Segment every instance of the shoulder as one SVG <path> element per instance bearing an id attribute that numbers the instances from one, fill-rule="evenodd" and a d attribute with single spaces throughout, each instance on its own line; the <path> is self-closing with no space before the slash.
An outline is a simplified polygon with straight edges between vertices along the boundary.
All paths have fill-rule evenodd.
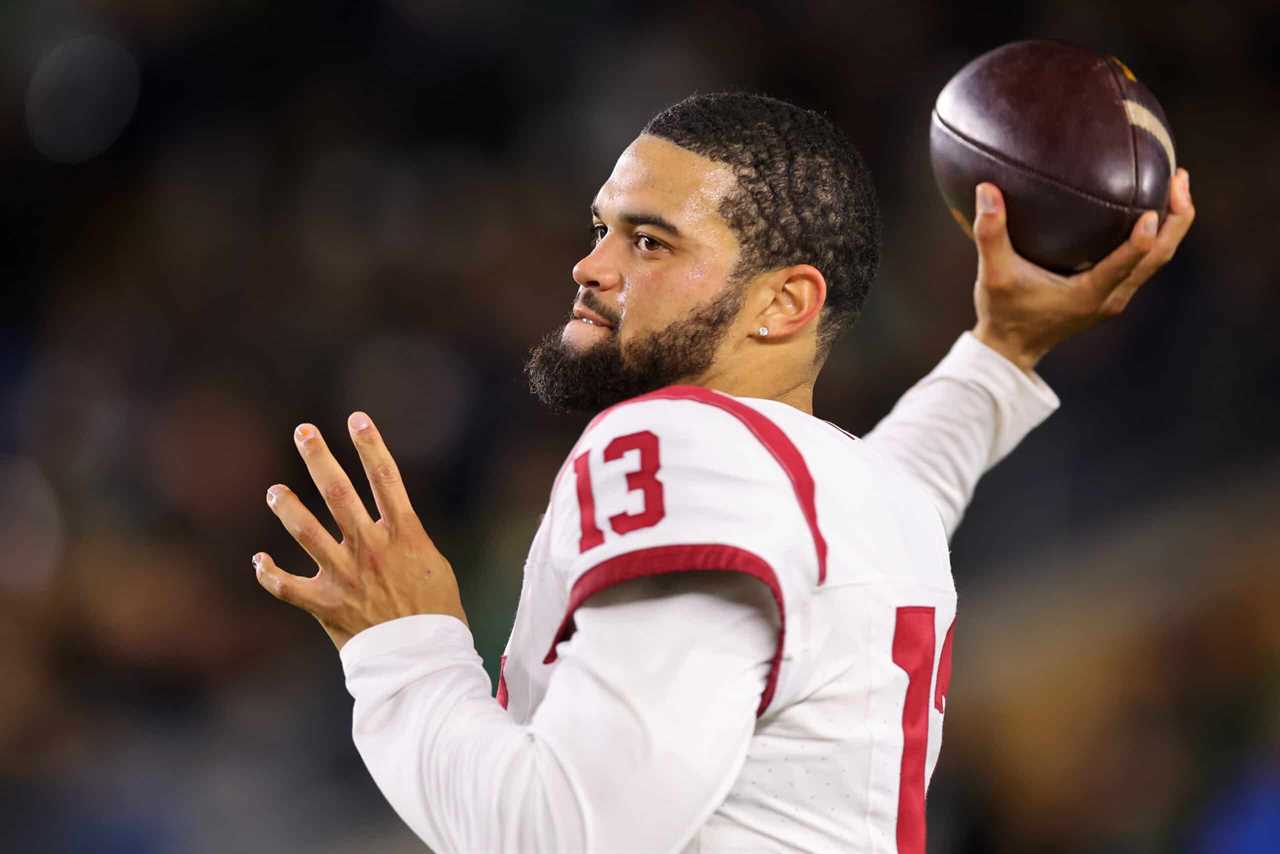
<path id="1" fill-rule="evenodd" d="M 675 437 L 695 438 L 715 436 L 722 440 L 746 440 L 750 438 L 750 424 L 770 420 L 751 406 L 732 396 L 709 389 L 691 386 L 670 386 L 620 403 L 603 411 L 593 418 L 582 434 L 583 438 L 618 430 L 623 427 L 641 424 L 661 426 Z"/>
<path id="2" fill-rule="evenodd" d="M 814 480 L 804 456 L 776 419 L 740 399 L 705 389 L 677 385 L 629 401 L 603 412 L 589 424 L 566 461 L 551 499 L 556 564 L 569 569 L 569 584 L 601 561 L 653 548 L 676 549 L 716 546 L 721 560 L 729 549 L 748 552 L 765 562 L 796 566 L 797 551 L 808 556 L 800 561 L 817 582 L 825 573 L 825 542 L 817 519 Z"/>
<path id="3" fill-rule="evenodd" d="M 803 478 L 809 469 L 805 458 L 779 419 L 738 398 L 705 388 L 689 386 L 671 386 L 624 402 L 602 412 L 587 426 L 577 444 L 579 448 L 607 447 L 613 443 L 622 448 L 634 440 L 622 438 L 646 432 L 654 434 L 672 462 L 690 470 L 763 480 L 784 486 L 797 476 Z"/>
<path id="4" fill-rule="evenodd" d="M 633 486 L 649 475 L 666 485 L 674 485 L 685 498 L 719 503 L 730 497 L 725 490 L 747 490 L 775 501 L 795 503 L 795 483 L 813 485 L 804 455 L 778 421 L 743 400 L 713 390 L 689 386 L 671 386 L 616 405 L 594 417 L 579 439 L 569 462 L 580 471 L 588 466 L 593 479 L 607 490 L 610 480 Z M 734 495 L 740 505 L 744 494 Z"/>
<path id="5" fill-rule="evenodd" d="M 555 640 L 563 641 L 573 633 L 573 614 L 579 606 L 627 582 L 699 573 L 724 579 L 727 592 L 747 577 L 761 584 L 777 610 L 778 647 L 760 709 L 768 706 L 779 671 L 788 600 L 804 597 L 825 578 L 827 544 L 817 515 L 814 480 L 803 454 L 779 419 L 746 401 L 709 390 L 677 385 L 626 402 L 601 413 L 586 428 L 566 461 L 553 493 L 550 511 L 552 561 L 569 602 Z"/>

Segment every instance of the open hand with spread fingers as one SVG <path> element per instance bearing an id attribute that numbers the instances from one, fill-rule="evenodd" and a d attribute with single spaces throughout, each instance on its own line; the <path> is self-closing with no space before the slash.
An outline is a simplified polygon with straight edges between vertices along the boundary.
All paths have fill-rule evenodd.
<path id="1" fill-rule="evenodd" d="M 383 622 L 416 614 L 447 614 L 466 621 L 452 567 L 435 546 L 413 510 L 396 465 L 377 429 L 366 414 L 357 411 L 347 420 L 350 433 L 368 479 L 381 518 L 371 518 L 364 503 L 314 425 L 304 423 L 294 431 L 295 444 L 341 533 L 341 542 L 335 540 L 292 490 L 278 483 L 267 491 L 267 503 L 286 529 L 315 562 L 319 570 L 312 578 L 286 572 L 264 551 L 252 557 L 259 583 L 275 597 L 315 615 L 339 650 L 356 633 Z"/>
<path id="2" fill-rule="evenodd" d="M 1171 182 L 1167 216 L 1161 228 L 1156 211 L 1145 212 L 1137 221 L 1127 241 L 1090 269 L 1072 276 L 1057 275 L 1020 257 L 1010 243 L 1001 191 L 989 182 L 976 187 L 977 212 L 973 230 L 979 258 L 975 295 L 978 323 L 972 333 L 980 340 L 1028 371 L 1053 347 L 1064 340 L 1122 312 L 1139 287 L 1171 259 L 1195 218 L 1187 171 L 1179 168 Z"/>

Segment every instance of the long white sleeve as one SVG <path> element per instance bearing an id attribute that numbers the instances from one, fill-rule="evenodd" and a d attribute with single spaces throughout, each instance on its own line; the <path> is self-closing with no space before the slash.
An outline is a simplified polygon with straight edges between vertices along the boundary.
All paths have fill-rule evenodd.
<path id="1" fill-rule="evenodd" d="M 1058 408 L 1059 399 L 1037 374 L 1024 371 L 965 331 L 936 368 L 903 395 L 893 409 L 864 439 L 881 453 L 897 461 L 905 471 L 934 496 L 949 538 L 958 526 L 980 477 L 1009 453 L 1030 432 Z"/>
<path id="2" fill-rule="evenodd" d="M 776 643 L 777 619 L 767 589 L 752 579 L 717 573 L 715 577 L 684 575 L 631 582 L 595 596 L 576 612 L 577 633 L 558 647 L 559 659 L 545 698 L 528 727 L 519 725 L 496 702 L 467 628 L 452 616 L 424 615 L 393 620 L 357 634 L 340 652 L 349 690 L 355 700 L 353 739 L 374 779 L 402 819 L 437 853 L 470 851 L 676 851 L 688 841 L 725 796 L 744 763 L 758 705 Z"/>

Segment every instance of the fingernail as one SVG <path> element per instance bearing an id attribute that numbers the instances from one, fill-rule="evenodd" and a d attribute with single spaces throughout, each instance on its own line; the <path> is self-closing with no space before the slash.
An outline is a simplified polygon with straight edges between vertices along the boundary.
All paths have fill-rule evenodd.
<path id="1" fill-rule="evenodd" d="M 997 209 L 997 203 L 994 194 L 990 188 L 984 185 L 978 185 L 976 200 L 978 213 L 994 213 Z"/>
<path id="2" fill-rule="evenodd" d="M 316 433 L 315 428 L 308 424 L 301 424 L 295 430 L 294 436 L 297 443 L 305 443 L 315 437 Z"/>
<path id="3" fill-rule="evenodd" d="M 1143 215 L 1141 226 L 1142 232 L 1148 236 L 1153 236 L 1157 233 L 1158 217 L 1154 212 L 1149 212 Z"/>
<path id="4" fill-rule="evenodd" d="M 251 560 L 252 564 L 256 570 L 260 570 L 261 568 L 262 557 L 261 553 L 256 553 L 258 554 L 254 554 Z"/>
<path id="5" fill-rule="evenodd" d="M 352 414 L 349 418 L 349 427 L 353 432 L 357 432 L 365 430 L 371 426 L 371 422 L 368 416 L 364 413 L 359 411 Z"/>
<path id="6" fill-rule="evenodd" d="M 267 490 L 266 499 L 269 505 L 275 506 L 274 505 L 278 499 L 281 492 L 281 487 L 277 485 L 271 487 Z"/>

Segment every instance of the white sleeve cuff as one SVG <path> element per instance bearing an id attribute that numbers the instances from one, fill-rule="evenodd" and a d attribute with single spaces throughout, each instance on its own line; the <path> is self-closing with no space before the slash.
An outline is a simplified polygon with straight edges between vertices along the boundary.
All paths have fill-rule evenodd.
<path id="1" fill-rule="evenodd" d="M 1024 401 L 1028 405 L 1042 409 L 1041 421 L 1060 406 L 1060 400 L 1040 375 L 1033 371 L 1025 371 L 1002 355 L 976 338 L 970 331 L 966 331 L 957 340 L 948 353 L 934 369 L 934 374 L 976 381 L 988 389 L 999 399 Z"/>
<path id="2" fill-rule="evenodd" d="M 474 640 L 469 628 L 454 616 L 438 614 L 420 614 L 395 619 L 370 627 L 354 635 L 339 651 L 345 675 L 350 678 L 354 670 L 371 659 L 412 648 L 420 648 L 431 654 L 475 655 Z"/>

